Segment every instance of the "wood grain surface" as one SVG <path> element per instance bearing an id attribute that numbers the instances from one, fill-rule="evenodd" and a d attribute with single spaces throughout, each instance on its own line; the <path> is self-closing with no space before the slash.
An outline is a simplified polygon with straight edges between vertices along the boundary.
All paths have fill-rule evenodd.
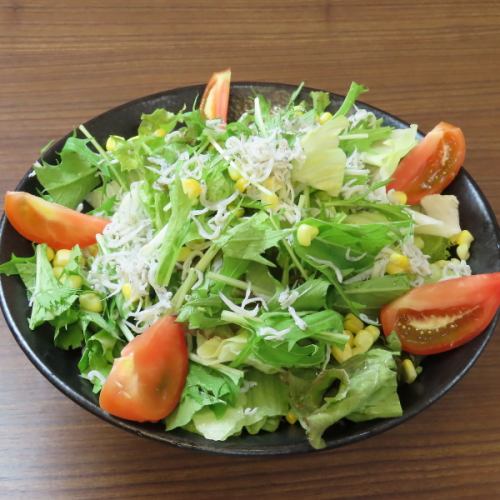
<path id="1" fill-rule="evenodd" d="M 324 1 L 226 0 L 217 2 L 101 0 L 71 1 L 0 0 L 0 192 L 13 188 L 37 156 L 41 147 L 93 116 L 130 99 L 169 88 L 205 81 L 213 70 L 232 66 L 234 80 L 257 80 L 307 84 L 342 93 L 353 79 L 371 87 L 367 101 L 427 130 L 442 119 L 461 125 L 469 143 L 466 164 L 499 215 L 500 209 L 500 1 Z M 394 430 L 343 449 L 279 458 L 235 458 L 190 452 L 143 440 L 114 428 L 81 409 L 53 388 L 30 364 L 15 343 L 2 318 L 0 326 L 0 498 L 8 498 L 278 498 L 499 498 L 500 490 L 500 339 L 497 333 L 474 368 L 448 395 L 417 417 Z"/>

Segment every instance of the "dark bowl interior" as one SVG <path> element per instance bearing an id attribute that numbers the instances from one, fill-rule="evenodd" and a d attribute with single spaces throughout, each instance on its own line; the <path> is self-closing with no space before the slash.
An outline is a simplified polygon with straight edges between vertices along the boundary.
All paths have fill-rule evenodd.
<path id="1" fill-rule="evenodd" d="M 135 434 L 178 446 L 219 453 L 249 455 L 271 455 L 310 451 L 310 447 L 301 429 L 297 426 L 282 425 L 277 432 L 254 436 L 244 435 L 221 442 L 213 442 L 184 431 L 165 432 L 161 424 L 138 424 L 113 417 L 101 410 L 88 382 L 80 377 L 77 368 L 79 352 L 66 352 L 53 347 L 51 328 L 41 328 L 34 332 L 28 330 L 29 309 L 24 288 L 19 278 L 2 276 L 0 280 L 0 301 L 7 322 L 17 342 L 31 361 L 46 378 L 72 400 L 104 420 Z M 423 373 L 414 384 L 402 386 L 399 391 L 405 414 L 399 418 L 356 423 L 345 422 L 334 426 L 325 435 L 328 448 L 338 447 L 377 434 L 401 423 L 420 412 L 440 397 L 461 379 L 483 350 L 494 330 L 499 314 L 483 334 L 471 342 L 453 351 L 425 359 Z M 500 270 L 499 253 L 499 229 L 494 215 L 482 193 L 467 172 L 463 170 L 446 191 L 460 198 L 462 227 L 472 230 L 476 238 L 470 263 L 474 273 L 489 273 Z M 185 103 L 189 108 L 204 89 L 201 85 L 172 90 L 141 98 L 113 109 L 89 121 L 85 126 L 102 144 L 110 133 L 127 137 L 135 135 L 142 113 L 149 113 L 160 106 L 177 112 Z M 231 92 L 230 118 L 235 118 L 247 107 L 255 93 L 261 93 L 276 104 L 285 104 L 295 87 L 282 84 L 234 83 Z M 0 229 L 0 262 L 7 260 L 12 253 L 23 256 L 33 255 L 32 245 L 17 233 L 3 216 Z M 359 106 L 373 112 L 394 127 L 404 127 L 408 125 L 394 116 L 360 102 Z M 39 187 L 35 178 L 26 174 L 16 189 L 35 193 Z M 66 138 L 62 138 L 44 154 L 44 159 L 53 164 Z M 337 107 L 343 98 L 332 93 L 332 106 Z M 302 98 L 307 98 L 310 89 L 304 89 Z"/>

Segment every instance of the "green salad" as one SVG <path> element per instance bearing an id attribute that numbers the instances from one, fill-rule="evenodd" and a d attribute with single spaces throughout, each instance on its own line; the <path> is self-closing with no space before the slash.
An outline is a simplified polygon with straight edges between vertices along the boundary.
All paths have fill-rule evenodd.
<path id="1" fill-rule="evenodd" d="M 139 421 L 162 420 L 166 431 L 181 428 L 216 441 L 245 433 L 274 432 L 279 426 L 300 425 L 314 448 L 324 447 L 324 431 L 344 418 L 353 422 L 402 416 L 397 385 L 414 381 L 420 372 L 420 356 L 404 352 L 397 332 L 381 334 L 379 311 L 415 287 L 472 274 L 467 263 L 472 235 L 460 229 L 457 198 L 433 193 L 417 205 L 408 206 L 406 192 L 386 188 L 401 160 L 419 143 L 416 125 L 397 130 L 355 102 L 367 88 L 353 82 L 340 108 L 332 106 L 327 92 L 312 92 L 303 100 L 300 86 L 285 106 L 277 106 L 256 94 L 247 110 L 234 122 L 210 117 L 196 106 L 177 110 L 158 109 L 142 116 L 136 135 L 129 138 L 112 135 L 102 145 L 82 126 L 64 143 L 58 164 L 36 163 L 33 170 L 42 188 L 32 207 L 44 220 L 62 218 L 65 222 L 51 238 L 29 237 L 37 243 L 34 257 L 15 257 L 0 266 L 2 274 L 18 274 L 26 286 L 30 307 L 29 327 L 34 330 L 49 323 L 57 348 L 82 351 L 77 368 L 96 393 L 101 392 L 101 406 L 112 414 Z M 111 376 L 128 379 L 130 408 L 122 401 L 114 408 L 105 389 Z M 148 331 L 160 336 L 158 324 L 166 317 L 163 329 L 182 332 L 183 345 L 177 350 L 171 344 L 145 345 Z M 141 414 L 141 407 L 165 408 L 163 412 Z M 81 240 L 93 226 L 93 244 Z M 43 225 L 33 218 L 32 227 Z"/>

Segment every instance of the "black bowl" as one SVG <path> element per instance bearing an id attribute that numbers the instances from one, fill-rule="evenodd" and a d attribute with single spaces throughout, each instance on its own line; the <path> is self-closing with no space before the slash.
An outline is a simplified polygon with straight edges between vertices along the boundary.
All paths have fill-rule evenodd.
<path id="1" fill-rule="evenodd" d="M 282 425 L 277 432 L 231 438 L 224 442 L 214 442 L 184 431 L 164 432 L 162 424 L 139 424 L 113 417 L 101 410 L 88 382 L 79 376 L 77 365 L 80 353 L 62 351 L 53 346 L 51 328 L 41 328 L 32 333 L 28 327 L 29 308 L 24 287 L 18 278 L 2 276 L 0 280 L 0 303 L 9 326 L 17 342 L 34 365 L 50 382 L 75 402 L 104 420 L 135 434 L 182 447 L 227 454 L 248 455 L 274 455 L 310 451 L 310 447 L 302 430 L 297 426 Z M 343 422 L 328 430 L 325 436 L 327 447 L 332 448 L 354 442 L 382 432 L 401 423 L 420 412 L 444 394 L 459 381 L 470 368 L 483 350 L 493 332 L 499 314 L 482 335 L 458 349 L 425 359 L 423 373 L 414 384 L 402 386 L 399 391 L 404 412 L 403 417 L 359 423 Z M 499 242 L 499 229 L 493 212 L 476 184 L 466 171 L 462 171 L 446 192 L 457 195 L 461 204 L 461 227 L 472 229 L 476 239 L 470 263 L 474 273 L 490 273 L 500 270 L 498 254 Z M 176 112 L 185 104 L 190 107 L 203 90 L 203 86 L 192 86 L 167 91 L 138 99 L 115 108 L 89 121 L 85 126 L 102 144 L 110 133 L 127 137 L 135 135 L 142 113 L 149 113 L 160 106 Z M 257 91 L 276 104 L 285 104 L 295 87 L 286 84 L 234 83 L 231 90 L 230 118 L 236 118 L 248 105 Z M 15 231 L 3 216 L 0 227 L 0 262 L 6 261 L 12 253 L 23 256 L 33 255 L 32 245 Z M 394 116 L 359 102 L 359 106 L 373 112 L 390 125 L 400 128 L 409 126 Z M 27 173 L 15 189 L 36 193 L 39 186 L 36 180 Z M 67 137 L 52 146 L 43 156 L 46 161 L 54 163 Z M 337 107 L 343 98 L 332 93 L 333 107 Z M 307 98 L 310 89 L 304 89 L 302 97 Z"/>

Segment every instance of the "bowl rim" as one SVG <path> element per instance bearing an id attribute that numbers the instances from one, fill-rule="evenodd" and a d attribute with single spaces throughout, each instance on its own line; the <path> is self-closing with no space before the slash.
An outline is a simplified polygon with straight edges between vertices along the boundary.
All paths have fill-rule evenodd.
<path id="1" fill-rule="evenodd" d="M 52 372 L 31 348 L 18 327 L 8 308 L 4 287 L 4 276 L 0 280 L 0 305 L 7 324 L 15 340 L 28 359 L 49 382 L 71 400 L 95 416 L 117 427 L 135 435 L 153 440 L 157 442 L 170 444 L 180 448 L 231 456 L 272 456 L 325 451 L 361 441 L 368 437 L 377 435 L 399 425 L 415 416 L 442 397 L 458 383 L 476 362 L 490 340 L 500 317 L 499 310 L 484 333 L 479 337 L 480 342 L 476 350 L 463 367 L 450 381 L 418 405 L 409 410 L 405 410 L 401 417 L 373 420 L 370 428 L 348 436 L 326 439 L 326 447 L 320 450 L 313 449 L 306 440 L 299 442 L 268 447 L 254 447 L 247 449 L 243 447 L 229 448 L 218 448 L 218 442 L 205 439 L 200 443 L 195 443 L 166 431 L 161 435 L 146 428 L 140 428 L 143 424 L 135 423 L 112 416 L 74 390 Z M 109 109 L 86 121 L 84 125 L 87 129 L 107 115 L 138 104 L 181 92 L 203 91 L 204 83 L 172 88 L 133 99 Z M 498 247 L 500 244 L 500 232 L 496 216 L 489 202 L 471 175 L 462 166 L 461 173 L 479 196 L 489 217 L 495 224 L 495 234 Z M 292 91 L 296 89 L 297 85 L 285 83 L 248 81 L 231 82 L 232 87 L 267 87 Z M 388 112 L 357 99 L 357 104 L 366 109 L 377 112 L 409 127 L 407 122 Z M 72 133 L 71 131 L 42 152 L 40 159 L 58 150 Z M 34 167 L 31 167 L 20 180 L 15 189 L 20 189 L 30 176 Z M 0 238 L 3 238 L 7 218 L 3 212 L 0 222 Z M 301 91 L 307 92 L 322 90 L 304 86 Z M 340 99 L 345 96 L 332 92 L 327 93 Z M 419 128 L 417 133 L 421 136 L 426 135 Z"/>

